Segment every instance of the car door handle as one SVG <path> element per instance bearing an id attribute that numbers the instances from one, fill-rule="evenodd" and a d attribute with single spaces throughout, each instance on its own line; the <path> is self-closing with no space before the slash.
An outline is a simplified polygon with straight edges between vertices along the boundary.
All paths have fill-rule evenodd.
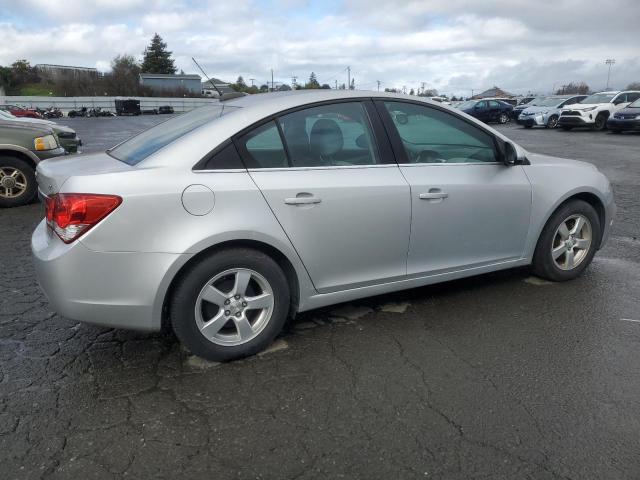
<path id="1" fill-rule="evenodd" d="M 423 193 L 419 194 L 419 198 L 423 200 L 442 199 L 444 199 L 448 197 L 448 193 L 439 191 L 433 191 L 435 192 Z"/>
<path id="2" fill-rule="evenodd" d="M 297 197 L 285 198 L 284 202 L 288 205 L 305 205 L 316 204 L 321 203 L 321 199 L 317 197 L 311 196 L 301 196 Z"/>

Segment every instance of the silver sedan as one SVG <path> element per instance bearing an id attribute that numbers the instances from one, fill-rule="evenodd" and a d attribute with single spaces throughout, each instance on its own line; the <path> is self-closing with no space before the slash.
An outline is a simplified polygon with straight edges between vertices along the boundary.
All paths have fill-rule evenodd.
<path id="1" fill-rule="evenodd" d="M 298 312 L 378 294 L 530 264 L 535 274 L 553 281 L 571 280 L 581 274 L 607 239 L 616 207 L 608 179 L 590 164 L 527 152 L 488 126 L 442 104 L 407 96 L 366 92 L 321 90 L 247 96 L 203 107 L 156 126 L 103 153 L 45 161 L 38 165 L 39 190 L 46 207 L 46 216 L 33 233 L 32 246 L 39 281 L 56 312 L 71 319 L 122 328 L 157 330 L 166 318 L 184 344 L 196 355 L 215 360 L 228 360 L 254 354 L 270 344 L 286 322 Z"/>

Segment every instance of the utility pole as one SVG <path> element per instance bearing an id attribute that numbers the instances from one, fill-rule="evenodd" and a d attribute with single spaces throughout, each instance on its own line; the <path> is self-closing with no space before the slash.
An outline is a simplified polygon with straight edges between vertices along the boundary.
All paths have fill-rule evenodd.
<path id="1" fill-rule="evenodd" d="M 402 89 L 403 94 L 406 94 L 406 86 L 403 86 Z"/>
<path id="2" fill-rule="evenodd" d="M 606 59 L 604 63 L 608 65 L 608 72 L 607 81 L 606 85 L 605 90 L 608 90 L 609 88 L 610 77 L 611 69 L 612 65 L 616 63 L 615 59 Z"/>
<path id="3" fill-rule="evenodd" d="M 379 80 L 375 81 L 377 82 L 377 91 L 381 91 L 380 90 L 381 81 Z"/>
<path id="4" fill-rule="evenodd" d="M 347 88 L 350 89 L 351 89 L 351 79 L 350 77 L 351 73 L 351 69 L 349 65 L 347 68 L 348 77 Z"/>
<path id="5" fill-rule="evenodd" d="M 273 69 L 271 69 L 271 90 L 273 93 L 274 89 L 274 76 Z"/>
<path id="6" fill-rule="evenodd" d="M 427 82 L 421 82 L 422 93 L 424 94 L 426 83 Z"/>
<path id="7" fill-rule="evenodd" d="M 336 78 L 335 83 L 335 88 L 337 91 L 338 87 L 338 82 Z"/>
<path id="8" fill-rule="evenodd" d="M 255 86 L 254 85 L 254 81 L 255 79 L 253 78 L 248 79 L 251 81 L 251 87 Z"/>
<path id="9" fill-rule="evenodd" d="M 293 75 L 292 76 L 292 89 L 294 90 L 296 89 L 297 81 L 297 76 Z"/>

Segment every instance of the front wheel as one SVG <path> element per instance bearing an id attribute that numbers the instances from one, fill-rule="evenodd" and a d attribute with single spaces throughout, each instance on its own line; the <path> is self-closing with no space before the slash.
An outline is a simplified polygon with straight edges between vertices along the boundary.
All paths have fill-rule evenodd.
<path id="1" fill-rule="evenodd" d="M 0 207 L 4 208 L 21 206 L 29 203 L 35 198 L 37 191 L 35 173 L 34 168 L 25 161 L 21 159 L 10 156 L 0 156 Z"/>
<path id="2" fill-rule="evenodd" d="M 266 348 L 283 328 L 289 311 L 290 295 L 287 279 L 281 268 L 272 258 L 257 250 L 237 248 L 219 251 L 205 258 L 187 270 L 180 279 L 171 299 L 170 313 L 173 329 L 180 340 L 196 355 L 212 361 L 227 361 L 255 354 Z"/>
<path id="3" fill-rule="evenodd" d="M 574 200 L 566 203 L 555 212 L 547 222 L 539 238 L 532 263 L 533 271 L 537 276 L 554 281 L 567 281 L 578 277 L 591 262 L 598 246 L 601 236 L 601 228 L 599 218 L 594 208 L 589 204 L 581 200 Z"/>
<path id="4" fill-rule="evenodd" d="M 600 131 L 605 129 L 606 127 L 606 123 L 607 117 L 603 114 L 598 114 L 596 117 L 594 124 L 594 129 Z"/>
<path id="5" fill-rule="evenodd" d="M 552 115 L 548 120 L 546 126 L 547 128 L 552 129 L 556 127 L 558 122 L 558 116 L 554 115 Z"/>

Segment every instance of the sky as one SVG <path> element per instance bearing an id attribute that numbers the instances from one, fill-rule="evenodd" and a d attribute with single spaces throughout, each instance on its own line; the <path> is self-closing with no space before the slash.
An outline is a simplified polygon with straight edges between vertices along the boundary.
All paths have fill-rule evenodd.
<path id="1" fill-rule="evenodd" d="M 358 89 L 376 90 L 378 79 L 382 88 L 433 88 L 444 94 L 467 96 L 496 85 L 515 94 L 546 93 L 572 81 L 584 81 L 594 90 L 604 89 L 607 81 L 607 57 L 617 60 L 611 70 L 610 88 L 621 89 L 633 81 L 640 81 L 640 0 L 526 0 L 396 0 L 391 2 L 364 0 L 328 0 L 315 2 L 300 0 L 234 0 L 230 1 L 152 0 L 0 0 L 0 66 L 25 57 L 33 64 L 46 63 L 92 67 L 108 72 L 111 60 L 118 54 L 131 54 L 139 58 L 156 31 L 167 42 L 178 67 L 188 73 L 199 73 L 190 58 L 195 57 L 210 76 L 233 82 L 241 74 L 249 85 L 251 77 L 259 85 L 268 82 L 273 68 L 275 80 L 290 84 L 293 74 L 303 83 L 313 70 L 321 84 L 347 83 L 347 66 Z"/>

